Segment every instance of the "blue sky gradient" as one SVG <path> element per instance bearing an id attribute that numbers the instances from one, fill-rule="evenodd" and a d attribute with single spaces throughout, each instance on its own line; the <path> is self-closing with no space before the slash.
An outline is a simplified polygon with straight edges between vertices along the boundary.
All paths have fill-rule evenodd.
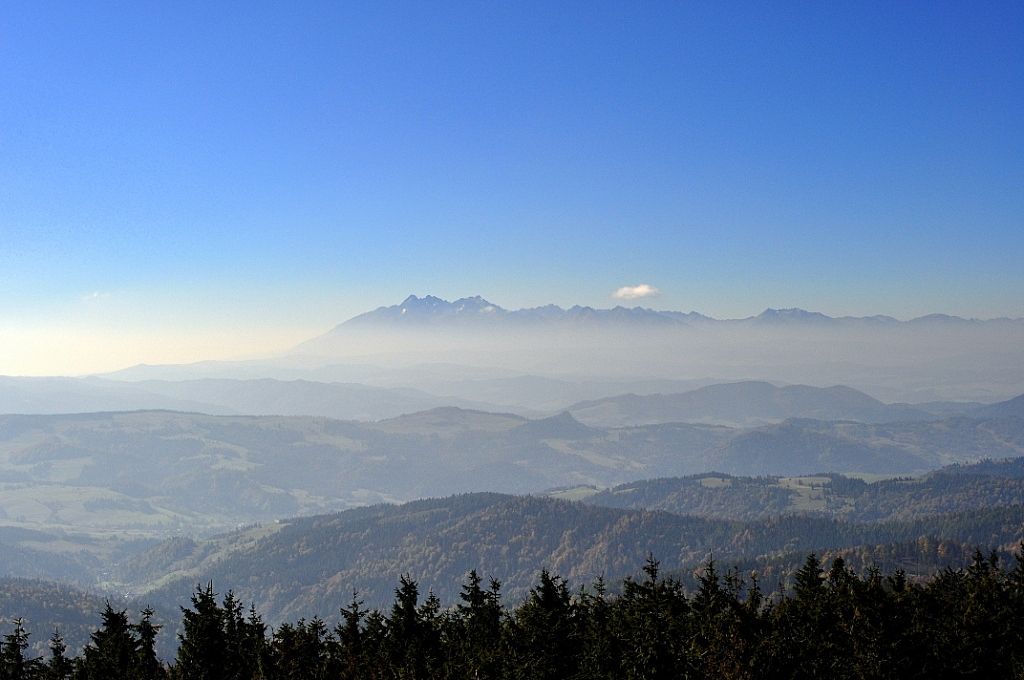
<path id="1" fill-rule="evenodd" d="M 1017 3 L 609 3 L 84 3 L 14 2 L 0 13 L 0 338 L 99 328 L 109 334 L 207 333 L 202 349 L 221 355 L 244 333 L 246 351 L 300 339 L 371 307 L 396 302 L 411 292 L 452 297 L 479 293 L 508 308 L 553 303 L 607 306 L 619 286 L 646 282 L 663 292 L 643 305 L 743 317 L 769 307 L 799 306 L 832 314 L 888 314 L 904 318 L 935 311 L 981 317 L 1024 315 L 1024 7 Z"/>

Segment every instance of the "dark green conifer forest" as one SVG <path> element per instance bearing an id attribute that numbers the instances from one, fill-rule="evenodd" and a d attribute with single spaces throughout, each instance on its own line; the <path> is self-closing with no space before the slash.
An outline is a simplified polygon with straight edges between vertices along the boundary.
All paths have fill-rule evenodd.
<path id="1" fill-rule="evenodd" d="M 884 574 L 872 567 L 858 573 L 838 557 L 827 565 L 810 553 L 788 587 L 767 593 L 754 575 L 744 576 L 710 561 L 695 575 L 697 587 L 687 591 L 680 580 L 663 574 L 656 559 L 649 558 L 640 577 L 624 579 L 614 596 L 601 578 L 578 588 L 544 569 L 525 599 L 510 608 L 502 605 L 501 584 L 470 571 L 455 605 L 447 608 L 411 578 L 401 576 L 389 610 L 366 610 L 357 592 L 340 607 L 340 622 L 332 628 L 319 618 L 301 619 L 270 629 L 253 607 L 246 608 L 231 592 L 219 597 L 212 584 L 197 587 L 182 617 L 176 657 L 164 663 L 157 658 L 154 645 L 160 630 L 148 608 L 132 622 L 127 612 L 107 605 L 89 642 L 77 657 L 71 658 L 58 630 L 53 633 L 46 658 L 30 658 L 24 622 L 17 618 L 0 643 L 0 680 L 228 680 L 255 679 L 366 680 L 447 678 L 557 680 L 716 678 L 1024 678 L 1024 545 L 1011 566 L 978 551 L 965 569 L 946 568 L 925 582 L 912 582 L 902 571 Z"/>

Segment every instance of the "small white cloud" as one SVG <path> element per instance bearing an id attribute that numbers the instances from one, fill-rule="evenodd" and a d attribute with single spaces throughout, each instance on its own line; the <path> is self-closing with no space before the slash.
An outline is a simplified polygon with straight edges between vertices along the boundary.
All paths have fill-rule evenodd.
<path id="1" fill-rule="evenodd" d="M 82 296 L 81 299 L 84 302 L 90 302 L 105 298 L 109 296 L 109 293 L 105 292 L 97 291 L 93 291 Z"/>
<path id="2" fill-rule="evenodd" d="M 631 300 L 656 296 L 660 294 L 660 290 L 657 288 L 648 284 L 640 284 L 632 286 L 626 286 L 618 288 L 612 295 L 613 298 L 621 300 Z"/>

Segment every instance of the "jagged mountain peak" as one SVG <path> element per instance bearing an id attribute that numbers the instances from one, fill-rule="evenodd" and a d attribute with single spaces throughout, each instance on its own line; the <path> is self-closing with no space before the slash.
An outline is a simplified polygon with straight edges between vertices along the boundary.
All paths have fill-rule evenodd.
<path id="1" fill-rule="evenodd" d="M 397 305 L 384 306 L 357 316 L 342 324 L 367 325 L 383 322 L 387 323 L 400 322 L 427 322 L 450 317 L 493 316 L 502 314 L 507 311 L 478 295 L 458 299 L 453 302 L 431 295 L 420 297 L 414 294 L 409 296 Z"/>
<path id="2" fill-rule="evenodd" d="M 451 303 L 457 313 L 470 313 L 474 312 L 486 314 L 493 314 L 497 312 L 504 312 L 505 310 L 499 306 L 487 300 L 481 296 L 477 295 L 474 296 L 461 298 Z"/>
<path id="3" fill-rule="evenodd" d="M 452 304 L 442 299 L 431 295 L 420 298 L 415 295 L 410 295 L 401 303 L 400 307 L 434 308 L 446 306 Z"/>

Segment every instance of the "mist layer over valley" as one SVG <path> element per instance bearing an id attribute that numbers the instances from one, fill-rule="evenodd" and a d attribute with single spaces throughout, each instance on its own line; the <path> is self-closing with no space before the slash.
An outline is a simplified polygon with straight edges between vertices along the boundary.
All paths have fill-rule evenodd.
<path id="1" fill-rule="evenodd" d="M 747 319 L 715 320 L 697 313 L 661 312 L 639 307 L 602 310 L 576 306 L 566 310 L 552 306 L 510 312 L 481 298 L 466 298 L 450 303 L 436 298 L 411 296 L 402 303 L 357 316 L 324 335 L 298 346 L 293 353 L 307 358 L 374 357 L 400 364 L 447 362 L 500 368 L 528 374 L 567 375 L 588 379 L 598 376 L 725 380 L 758 379 L 826 386 L 844 383 L 890 401 L 920 401 L 1006 398 L 1021 393 L 1024 378 L 1021 346 L 1024 342 L 1024 319 L 977 321 L 935 314 L 903 322 L 887 317 L 837 318 L 797 309 L 769 310 Z"/>
<path id="2" fill-rule="evenodd" d="M 936 315 L 904 322 L 884 317 L 832 318 L 799 310 L 769 310 L 754 318 L 720 321 L 694 313 L 547 307 L 509 312 L 480 298 L 412 298 L 365 314 L 271 359 L 179 365 L 140 365 L 97 377 L 0 378 L 0 567 L 6 576 L 60 581 L 86 590 L 81 598 L 117 595 L 127 602 L 151 602 L 167 613 L 186 602 L 197 580 L 210 579 L 258 605 L 272 623 L 314 614 L 332 619 L 344 595 L 358 588 L 373 606 L 385 606 L 397 572 L 410 574 L 450 603 L 469 568 L 502 577 L 508 598 L 524 597 L 539 566 L 552 568 L 572 579 L 628 576 L 652 552 L 683 577 L 712 554 L 784 581 L 806 550 L 844 556 L 855 564 L 907 569 L 920 578 L 965 559 L 976 542 L 1009 553 L 1022 534 L 1019 462 L 1024 450 L 1024 320 L 976 321 Z M 35 592 L 27 582 L 16 582 L 11 592 Z"/>
<path id="3" fill-rule="evenodd" d="M 975 321 L 935 315 L 903 323 L 886 317 L 834 318 L 798 310 L 771 310 L 750 319 L 719 321 L 694 313 L 547 307 L 511 312 L 478 297 L 454 301 L 409 296 L 403 303 L 361 315 L 273 360 L 136 367 L 97 378 L 0 378 L 0 411 L 15 414 L 0 418 L 0 463 L 4 488 L 0 518 L 24 527 L 140 532 L 148 536 L 213 532 L 256 521 L 465 492 L 536 493 L 555 487 L 609 487 L 639 479 L 716 472 L 742 475 L 836 473 L 871 475 L 917 475 L 950 464 L 1023 454 L 1020 399 L 997 400 L 1024 385 L 1016 374 L 1024 360 L 999 363 L 1024 351 L 1024 320 Z M 879 379 L 874 390 L 928 397 L 915 403 L 887 402 L 847 385 L 810 386 L 826 377 L 839 375 L 864 381 L 875 375 L 905 386 L 898 391 Z M 756 368 L 775 382 L 721 379 Z M 968 358 L 959 347 L 977 348 Z"/>
<path id="4" fill-rule="evenodd" d="M 298 3 L 7 3 L 0 18 L 0 680 L 467 680 L 1024 678 L 1024 150 L 1024 3 L 739 3 L 361 3 L 316 0 Z"/>

